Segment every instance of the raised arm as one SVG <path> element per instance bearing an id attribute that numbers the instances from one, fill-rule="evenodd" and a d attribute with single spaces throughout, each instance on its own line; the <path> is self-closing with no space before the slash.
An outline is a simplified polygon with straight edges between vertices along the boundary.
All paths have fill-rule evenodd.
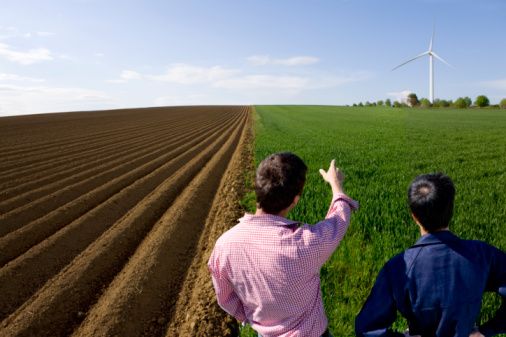
<path id="1" fill-rule="evenodd" d="M 316 224 L 309 229 L 313 234 L 320 251 L 319 258 L 319 267 L 321 267 L 334 251 L 344 236 L 347 230 L 350 221 L 351 211 L 358 208 L 358 203 L 345 195 L 343 187 L 344 175 L 339 169 L 335 167 L 335 161 L 332 160 L 328 171 L 320 170 L 320 173 L 325 181 L 329 183 L 333 193 L 333 197 L 325 220 Z"/>

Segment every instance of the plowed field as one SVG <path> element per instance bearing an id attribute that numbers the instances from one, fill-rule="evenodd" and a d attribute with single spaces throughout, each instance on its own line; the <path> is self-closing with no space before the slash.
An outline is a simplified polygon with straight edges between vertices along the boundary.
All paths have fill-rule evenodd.
<path id="1" fill-rule="evenodd" d="M 234 333 L 235 325 L 216 306 L 205 266 L 206 259 L 217 237 L 235 221 L 239 212 L 238 201 L 241 196 L 244 170 L 250 161 L 250 108 L 241 106 L 212 106 L 137 109 L 38 115 L 0 118 L 0 336 L 155 336 L 226 335 Z"/>

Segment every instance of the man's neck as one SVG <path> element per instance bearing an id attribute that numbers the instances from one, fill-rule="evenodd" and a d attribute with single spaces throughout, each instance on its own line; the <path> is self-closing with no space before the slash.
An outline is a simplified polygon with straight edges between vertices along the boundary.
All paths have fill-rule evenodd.
<path id="1" fill-rule="evenodd" d="M 431 232 L 426 231 L 424 227 L 423 226 L 419 226 L 420 228 L 420 232 L 421 236 L 423 236 L 430 233 L 434 233 L 444 231 L 449 231 L 449 227 L 444 227 L 446 228 L 439 229 L 435 231 Z"/>
<path id="2" fill-rule="evenodd" d="M 286 216 L 288 213 L 288 211 L 284 210 L 277 214 L 273 214 L 264 212 L 261 208 L 257 208 L 255 214 L 256 216 L 263 215 L 273 215 L 282 217 L 286 217 Z"/>

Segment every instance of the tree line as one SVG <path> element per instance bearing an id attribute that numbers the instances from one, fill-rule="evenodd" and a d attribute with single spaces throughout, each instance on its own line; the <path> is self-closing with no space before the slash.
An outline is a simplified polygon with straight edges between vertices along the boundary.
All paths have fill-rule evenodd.
<path id="1" fill-rule="evenodd" d="M 460 97 L 455 100 L 435 99 L 433 103 L 432 103 L 426 98 L 419 99 L 415 93 L 410 93 L 407 97 L 406 102 L 393 101 L 389 99 L 384 100 L 379 100 L 376 102 L 371 102 L 367 101 L 364 103 L 361 102 L 352 104 L 354 107 L 371 106 L 377 106 L 396 107 L 394 108 L 403 107 L 438 108 L 450 107 L 463 109 L 473 107 L 484 108 L 488 106 L 506 109 L 506 98 L 502 99 L 498 105 L 490 105 L 490 101 L 486 95 L 478 95 L 473 103 L 470 97 Z"/>

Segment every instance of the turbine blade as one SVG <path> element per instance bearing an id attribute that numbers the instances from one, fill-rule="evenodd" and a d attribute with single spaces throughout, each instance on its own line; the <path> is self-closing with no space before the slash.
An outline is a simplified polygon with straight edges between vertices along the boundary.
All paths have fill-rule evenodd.
<path id="1" fill-rule="evenodd" d="M 454 68 L 454 67 L 442 58 L 439 56 L 434 52 L 432 52 L 432 55 L 439 60 L 447 65 L 452 68 Z"/>
<path id="2" fill-rule="evenodd" d="M 429 47 L 429 51 L 432 51 L 433 46 L 433 42 L 435 35 L 435 23 L 433 26 L 433 30 L 431 38 Z"/>
<path id="3" fill-rule="evenodd" d="M 390 71 L 392 71 L 396 69 L 401 67 L 406 64 L 417 59 L 429 54 L 429 51 L 425 51 L 427 52 L 422 53 L 407 61 L 395 67 Z"/>

